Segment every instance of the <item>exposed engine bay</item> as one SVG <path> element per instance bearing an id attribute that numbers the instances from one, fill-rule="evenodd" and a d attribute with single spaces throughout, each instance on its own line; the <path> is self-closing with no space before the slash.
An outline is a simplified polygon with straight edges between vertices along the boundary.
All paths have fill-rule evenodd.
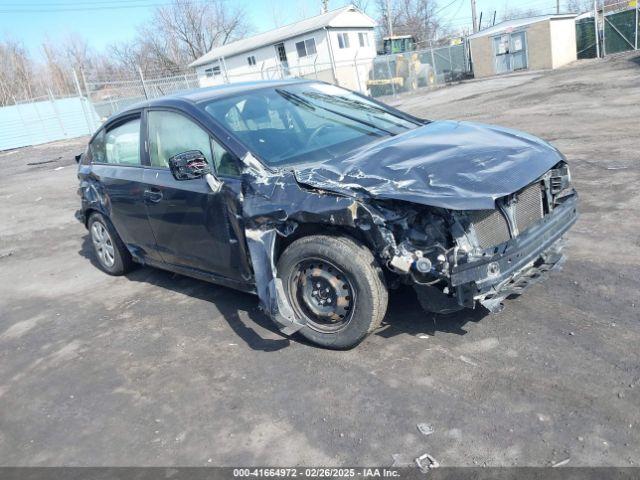
<path id="1" fill-rule="evenodd" d="M 386 264 L 405 283 L 413 284 L 424 309 L 441 313 L 465 307 L 473 308 L 477 301 L 492 311 L 498 310 L 502 299 L 509 295 L 518 293 L 548 270 L 560 264 L 562 256 L 559 245 L 555 245 L 514 272 L 512 267 L 507 278 L 497 258 L 510 253 L 519 242 L 529 234 L 531 228 L 564 206 L 573 210 L 568 213 L 575 214 L 575 192 L 570 186 L 570 174 L 566 163 L 560 162 L 540 178 L 514 194 L 498 199 L 494 210 L 477 210 L 453 211 L 439 208 L 411 209 L 399 221 L 392 221 L 398 252 Z M 486 265 L 485 269 L 464 275 L 459 272 L 470 272 L 469 266 Z M 512 277 L 525 274 L 524 270 L 532 270 L 517 284 L 512 284 Z M 529 258 L 522 252 L 516 255 L 516 259 Z M 573 222 L 566 224 L 567 230 Z M 517 263 L 512 259 L 509 263 Z"/>

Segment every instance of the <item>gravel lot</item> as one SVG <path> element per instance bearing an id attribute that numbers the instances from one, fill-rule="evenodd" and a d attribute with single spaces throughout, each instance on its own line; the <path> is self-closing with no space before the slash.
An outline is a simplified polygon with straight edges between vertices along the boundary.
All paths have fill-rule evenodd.
<path id="1" fill-rule="evenodd" d="M 553 72 L 523 74 L 468 83 L 392 100 L 398 107 L 429 118 L 453 118 L 500 124 L 528 131 L 553 142 L 567 155 L 581 199 L 581 218 L 569 234 L 566 267 L 513 301 L 496 317 L 473 310 L 450 316 L 424 315 L 410 291 L 392 297 L 384 327 L 355 350 L 344 352 L 326 351 L 280 335 L 258 309 L 254 296 L 149 268 L 141 268 L 126 277 L 112 278 L 93 266 L 87 232 L 72 216 L 78 204 L 74 157 L 86 138 L 0 153 L 0 431 L 0 465 L 380 465 L 403 464 L 428 451 L 443 465 L 548 465 L 570 458 L 569 466 L 594 465 L 628 466 L 640 464 L 640 153 L 640 56 L 628 55 L 597 62 L 587 61 Z M 435 432 L 424 437 L 415 426 L 425 421 Z"/>

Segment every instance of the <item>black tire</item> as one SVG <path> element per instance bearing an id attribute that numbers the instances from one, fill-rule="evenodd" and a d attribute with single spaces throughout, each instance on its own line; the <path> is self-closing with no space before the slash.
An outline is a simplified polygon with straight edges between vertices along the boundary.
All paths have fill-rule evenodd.
<path id="1" fill-rule="evenodd" d="M 87 224 L 91 243 L 93 248 L 96 261 L 102 270 L 111 275 L 116 276 L 124 275 L 134 268 L 134 263 L 130 253 L 120 238 L 110 221 L 100 213 L 94 212 L 90 217 Z M 113 248 L 112 263 L 102 255 L 100 254 L 94 234 L 93 228 L 97 229 L 101 226 L 108 234 L 108 242 Z"/>
<path id="2" fill-rule="evenodd" d="M 312 235 L 297 240 L 287 247 L 278 261 L 277 270 L 289 300 L 296 314 L 306 319 L 308 324 L 299 331 L 305 338 L 323 347 L 334 349 L 347 349 L 356 346 L 370 333 L 379 327 L 387 309 L 388 293 L 384 280 L 383 273 L 369 249 L 359 242 L 351 238 L 320 235 Z M 322 325 L 314 322 L 313 314 L 304 308 L 307 304 L 300 298 L 305 296 L 306 280 L 301 282 L 301 277 L 318 271 L 319 266 L 335 273 L 339 284 L 343 284 L 342 278 L 346 278 L 349 288 L 350 295 L 339 299 L 351 297 L 348 314 L 342 319 L 335 318 Z M 333 303 L 337 306 L 339 302 L 334 299 Z M 312 279 L 310 289 L 314 288 Z M 332 286 L 330 281 L 326 284 Z"/>

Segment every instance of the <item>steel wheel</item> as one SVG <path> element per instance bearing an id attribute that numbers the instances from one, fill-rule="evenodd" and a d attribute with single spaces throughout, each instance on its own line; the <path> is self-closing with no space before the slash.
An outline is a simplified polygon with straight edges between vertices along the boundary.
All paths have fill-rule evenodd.
<path id="1" fill-rule="evenodd" d="M 297 314 L 307 318 L 309 327 L 321 333 L 335 333 L 344 329 L 349 323 L 353 315 L 355 302 L 355 290 L 349 277 L 339 268 L 326 260 L 315 258 L 303 260 L 296 265 L 294 273 L 289 277 L 289 295 L 292 300 L 293 307 Z"/>
<path id="2" fill-rule="evenodd" d="M 115 261 L 115 255 L 113 242 L 109 233 L 104 224 L 99 221 L 94 221 L 91 227 L 91 238 L 98 258 L 102 265 L 108 268 L 113 268 Z"/>

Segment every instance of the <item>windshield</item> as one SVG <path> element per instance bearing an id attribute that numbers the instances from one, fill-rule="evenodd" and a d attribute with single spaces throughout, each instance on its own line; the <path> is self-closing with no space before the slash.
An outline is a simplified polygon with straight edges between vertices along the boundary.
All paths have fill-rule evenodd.
<path id="1" fill-rule="evenodd" d="M 382 138 L 398 134 L 419 126 L 418 121 L 411 121 L 377 104 L 344 89 L 330 85 L 318 83 L 306 83 L 254 91 L 206 103 L 204 109 L 220 123 L 237 136 L 251 152 L 270 166 L 277 167 L 332 159 L 343 156 L 354 149 Z"/>

